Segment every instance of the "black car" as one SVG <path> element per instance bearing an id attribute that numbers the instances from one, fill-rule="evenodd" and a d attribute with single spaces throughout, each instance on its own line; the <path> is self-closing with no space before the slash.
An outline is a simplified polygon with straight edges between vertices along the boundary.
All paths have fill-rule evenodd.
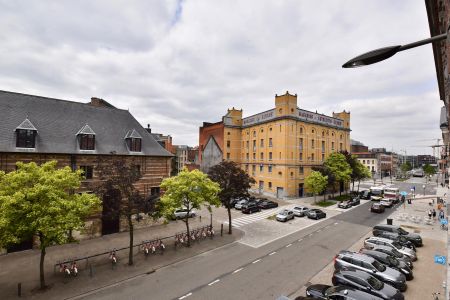
<path id="1" fill-rule="evenodd" d="M 338 208 L 348 209 L 349 208 L 353 206 L 351 202 L 349 201 L 342 201 L 338 204 Z"/>
<path id="2" fill-rule="evenodd" d="M 385 206 L 382 205 L 378 202 L 374 202 L 373 204 L 372 202 L 371 208 L 371 212 L 382 213 L 385 211 Z"/>
<path id="3" fill-rule="evenodd" d="M 261 210 L 261 208 L 257 205 L 254 203 L 253 203 L 246 205 L 242 206 L 242 213 L 249 214 L 251 214 L 255 212 L 260 212 Z"/>
<path id="4" fill-rule="evenodd" d="M 278 203 L 273 201 L 264 201 L 258 205 L 262 209 L 267 209 L 274 208 L 278 207 Z"/>
<path id="5" fill-rule="evenodd" d="M 406 263 L 409 268 L 413 269 L 412 259 L 409 257 L 401 253 L 395 249 L 393 248 L 381 245 L 374 245 L 372 249 L 370 250 L 372 250 L 380 252 L 393 256 L 397 259 Z"/>
<path id="6" fill-rule="evenodd" d="M 374 226 L 373 231 L 373 235 L 377 237 L 380 232 L 385 231 L 394 233 L 398 233 L 398 234 L 403 236 L 407 239 L 411 241 L 417 247 L 419 247 L 423 245 L 423 243 L 422 239 L 420 235 L 415 233 L 411 233 L 405 230 L 399 226 L 391 225 L 386 225 L 382 224 L 384 225 L 378 225 Z"/>
<path id="7" fill-rule="evenodd" d="M 306 291 L 306 295 L 315 299 L 323 299 L 327 300 L 331 299 L 348 300 L 373 300 L 384 299 L 375 296 L 371 294 L 365 292 L 351 287 L 345 286 L 332 286 L 320 284 L 315 284 L 307 287 Z"/>
<path id="8" fill-rule="evenodd" d="M 309 219 L 313 219 L 317 220 L 322 218 L 326 218 L 326 213 L 319 209 L 311 209 L 307 211 L 306 214 Z"/>
<path id="9" fill-rule="evenodd" d="M 370 200 L 371 200 L 371 192 L 368 190 L 363 190 L 365 191 L 360 191 L 359 195 L 361 199 Z"/>
<path id="10" fill-rule="evenodd" d="M 352 206 L 355 206 L 360 204 L 360 198 L 358 197 L 353 197 L 352 199 L 348 201 Z"/>
<path id="11" fill-rule="evenodd" d="M 378 237 L 380 237 L 395 241 L 399 243 L 399 244 L 403 246 L 411 249 L 415 251 L 416 251 L 416 247 L 415 247 L 414 243 L 409 240 L 404 236 L 397 233 L 388 232 L 384 231 L 380 231 L 379 233 L 378 231 Z"/>
<path id="12" fill-rule="evenodd" d="M 379 280 L 373 276 L 363 271 L 350 269 L 344 270 L 335 271 L 332 278 L 332 283 L 335 285 L 342 285 L 352 287 L 359 290 L 366 292 L 379 297 L 383 299 L 388 299 L 403 300 L 404 298 L 403 294 L 397 289 L 390 285 L 383 282 Z"/>
<path id="13" fill-rule="evenodd" d="M 410 267 L 403 261 L 401 261 L 396 258 L 395 257 L 382 252 L 365 249 L 361 249 L 360 253 L 367 255 L 372 257 L 381 263 L 382 263 L 390 267 L 399 271 L 405 275 L 406 280 L 411 280 L 415 277 L 413 277 L 413 273 Z"/>

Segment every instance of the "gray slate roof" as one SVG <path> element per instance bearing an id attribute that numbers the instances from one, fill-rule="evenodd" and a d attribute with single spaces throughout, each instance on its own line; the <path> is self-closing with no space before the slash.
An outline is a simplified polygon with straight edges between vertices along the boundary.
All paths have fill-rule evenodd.
<path id="1" fill-rule="evenodd" d="M 80 154 L 106 154 L 160 156 L 174 156 L 158 144 L 154 139 L 127 110 L 103 107 L 95 107 L 89 104 L 3 91 L 0 90 L 0 152 L 22 152 Z M 38 133 L 36 139 L 36 146 L 35 151 L 16 149 L 15 129 L 21 126 L 30 125 L 35 127 Z M 95 132 L 95 151 L 79 150 L 77 139 L 77 132 L 88 130 Z M 125 136 L 134 131 L 137 136 L 142 137 L 142 153 L 130 153 L 126 145 Z M 27 118 L 29 122 L 24 122 Z"/>

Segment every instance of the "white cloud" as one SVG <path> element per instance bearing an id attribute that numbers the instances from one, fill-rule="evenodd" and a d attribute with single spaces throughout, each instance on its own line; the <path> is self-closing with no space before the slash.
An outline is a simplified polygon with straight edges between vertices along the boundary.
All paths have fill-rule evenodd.
<path id="1" fill-rule="evenodd" d="M 374 147 L 405 149 L 410 153 L 431 153 L 430 149 L 412 147 L 420 140 L 440 137 L 438 121 L 441 102 L 439 98 L 431 46 L 425 46 L 398 54 L 390 60 L 364 68 L 345 70 L 340 66 L 351 57 L 382 46 L 412 42 L 429 36 L 425 5 L 420 1 L 259 1 L 38 1 L 0 1 L 0 89 L 86 102 L 91 96 L 101 97 L 121 108 L 128 108 L 144 126 L 150 122 L 154 131 L 173 135 L 175 144 L 198 144 L 198 127 L 205 121 L 218 121 L 229 107 L 244 108 L 244 116 L 274 107 L 274 94 L 288 91 L 299 94 L 299 107 L 328 114 L 333 111 L 350 110 L 352 114 L 352 137 Z"/>

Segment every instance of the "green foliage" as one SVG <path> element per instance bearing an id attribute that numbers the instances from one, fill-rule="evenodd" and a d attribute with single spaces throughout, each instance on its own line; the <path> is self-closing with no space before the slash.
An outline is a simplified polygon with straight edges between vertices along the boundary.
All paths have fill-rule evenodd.
<path id="1" fill-rule="evenodd" d="M 334 201 L 320 201 L 315 204 L 321 207 L 326 207 L 336 204 L 336 202 Z"/>
<path id="2" fill-rule="evenodd" d="M 349 195 L 341 195 L 334 197 L 333 201 L 334 200 L 337 201 L 343 201 L 350 200 L 351 198 L 351 196 Z"/>
<path id="3" fill-rule="evenodd" d="M 306 177 L 305 182 L 305 186 L 308 191 L 313 193 L 316 199 L 316 195 L 321 193 L 326 187 L 328 183 L 328 179 L 327 176 L 323 176 L 320 172 L 316 171 L 312 171 L 309 176 Z"/>
<path id="4" fill-rule="evenodd" d="M 95 195 L 84 193 L 80 194 L 72 192 L 81 185 L 82 175 L 80 170 L 74 172 L 68 167 L 56 169 L 57 161 L 52 161 L 39 166 L 35 163 L 17 163 L 17 170 L 6 174 L 0 172 L 0 244 L 3 248 L 35 236 L 39 237 L 41 253 L 41 288 L 46 287 L 43 275 L 43 261 L 45 254 L 45 248 L 54 244 L 62 244 L 68 242 L 69 238 L 68 232 L 72 230 L 78 230 L 83 228 L 85 218 L 97 210 L 101 202 Z"/>
<path id="5" fill-rule="evenodd" d="M 428 164 L 427 164 L 423 166 L 423 170 L 425 174 L 429 176 L 430 175 L 432 175 L 436 173 L 436 171 L 435 167 L 432 166 Z"/>
<path id="6" fill-rule="evenodd" d="M 356 173 L 355 180 L 362 180 L 366 179 L 371 178 L 371 171 L 359 161 L 357 161 L 356 166 Z"/>
<path id="7" fill-rule="evenodd" d="M 326 160 L 324 164 L 326 168 L 328 168 L 330 171 L 335 177 L 337 181 L 342 182 L 346 182 L 350 181 L 352 172 L 352 170 L 350 166 L 347 162 L 345 155 L 341 153 L 332 153 Z"/>
<path id="8" fill-rule="evenodd" d="M 411 166 L 410 162 L 405 162 L 407 163 L 403 163 L 400 168 L 402 169 L 400 170 L 404 173 L 405 173 L 412 170 L 412 166 Z"/>
<path id="9" fill-rule="evenodd" d="M 189 171 L 185 168 L 176 176 L 164 179 L 160 187 L 165 191 L 163 196 L 161 198 L 158 208 L 163 216 L 167 219 L 171 219 L 175 210 L 179 208 L 186 208 L 190 212 L 194 209 L 199 209 L 205 205 L 210 209 L 210 205 L 219 206 L 221 202 L 218 197 L 218 195 L 221 190 L 219 184 L 209 179 L 207 175 L 198 170 Z M 187 214 L 185 219 L 183 220 L 186 224 L 187 233 L 189 233 L 189 219 Z M 190 245 L 190 234 L 188 234 L 188 245 Z"/>

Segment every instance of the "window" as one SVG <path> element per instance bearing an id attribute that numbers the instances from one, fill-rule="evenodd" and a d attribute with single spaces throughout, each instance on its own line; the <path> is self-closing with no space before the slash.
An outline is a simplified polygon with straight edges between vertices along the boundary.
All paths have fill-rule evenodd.
<path id="1" fill-rule="evenodd" d="M 364 159 L 362 163 L 365 164 L 366 163 Z"/>
<path id="2" fill-rule="evenodd" d="M 80 146 L 80 150 L 95 150 L 95 135 L 91 134 L 80 134 L 79 142 Z M 131 149 L 130 150 L 131 152 Z"/>
<path id="3" fill-rule="evenodd" d="M 303 148 L 303 138 L 300 138 L 299 141 L 299 149 L 302 150 Z"/>
<path id="4" fill-rule="evenodd" d="M 269 138 L 269 147 L 272 147 L 272 138 Z"/>
<path id="5" fill-rule="evenodd" d="M 261 139 L 260 142 L 260 147 L 264 147 L 264 139 Z"/>
<path id="6" fill-rule="evenodd" d="M 263 160 L 264 158 L 264 154 L 262 151 L 260 154 L 260 159 Z"/>
<path id="7" fill-rule="evenodd" d="M 332 148 L 331 146 L 333 152 L 334 150 L 334 142 L 332 142 Z"/>
<path id="8" fill-rule="evenodd" d="M 249 141 L 246 141 L 246 147 L 248 150 L 249 146 Z"/>
<path id="9" fill-rule="evenodd" d="M 246 159 L 248 162 L 249 158 L 249 153 L 246 153 Z"/>
<path id="10" fill-rule="evenodd" d="M 340 136 L 341 141 L 343 138 L 342 133 Z"/>
<path id="11" fill-rule="evenodd" d="M 253 153 L 253 160 L 256 160 L 256 153 Z"/>
<path id="12" fill-rule="evenodd" d="M 315 153 L 311 154 L 311 160 L 314 161 L 315 159 L 314 154 Z"/>
<path id="13" fill-rule="evenodd" d="M 227 141 L 227 148 L 231 148 L 230 147 L 231 142 L 228 140 Z"/>
<path id="14" fill-rule="evenodd" d="M 293 177 L 294 175 L 293 171 L 292 173 L 291 171 L 290 176 Z"/>
<path id="15" fill-rule="evenodd" d="M 305 167 L 301 166 L 299 168 L 299 174 L 304 174 L 304 168 Z"/>
<path id="16" fill-rule="evenodd" d="M 303 134 L 303 129 L 304 128 L 300 127 L 300 134 Z"/>
<path id="17" fill-rule="evenodd" d="M 253 137 L 256 137 L 256 131 L 253 131 Z"/>
<path id="18" fill-rule="evenodd" d="M 230 153 L 227 153 L 227 158 L 229 161 L 230 157 Z"/>
<path id="19" fill-rule="evenodd" d="M 301 151 L 299 154 L 299 160 L 302 161 L 303 159 L 303 154 Z"/>
<path id="20" fill-rule="evenodd" d="M 141 174 L 141 166 L 139 165 L 132 165 L 133 171 L 137 174 Z"/>
<path id="21" fill-rule="evenodd" d="M 272 131 L 272 127 L 270 127 L 269 129 L 270 133 Z"/>
<path id="22" fill-rule="evenodd" d="M 227 135 L 230 135 L 230 132 L 227 132 Z"/>
<path id="23" fill-rule="evenodd" d="M 311 141 L 311 147 L 313 150 L 315 146 L 315 142 L 313 138 Z"/>
<path id="24" fill-rule="evenodd" d="M 263 172 L 263 165 L 261 163 L 260 168 L 260 172 Z"/>
<path id="25" fill-rule="evenodd" d="M 253 151 L 256 151 L 256 140 L 253 140 Z"/>
<path id="26" fill-rule="evenodd" d="M 281 152 L 279 152 L 279 159 L 281 159 Z"/>
<path id="27" fill-rule="evenodd" d="M 322 141 L 322 152 L 325 152 L 325 141 Z"/>
<path id="28" fill-rule="evenodd" d="M 245 166 L 245 171 L 248 172 L 249 168 L 248 164 L 246 165 Z"/>
<path id="29" fill-rule="evenodd" d="M 279 128 L 280 133 L 282 130 L 282 125 L 280 123 Z"/>
<path id="30" fill-rule="evenodd" d="M 372 160 L 372 164 L 374 164 L 374 160 Z"/>
<path id="31" fill-rule="evenodd" d="M 312 129 L 312 133 L 314 133 L 314 129 Z"/>
<path id="32" fill-rule="evenodd" d="M 246 131 L 246 134 L 249 135 L 249 131 Z"/>
<path id="33" fill-rule="evenodd" d="M 86 179 L 92 179 L 93 177 L 93 166 L 80 166 L 80 170 L 82 170 L 83 175 L 85 178 Z"/>
<path id="34" fill-rule="evenodd" d="M 325 131 L 322 131 L 322 137 L 326 136 L 325 135 Z"/>
<path id="35" fill-rule="evenodd" d="M 272 152 L 269 152 L 269 160 L 272 160 Z"/>
<path id="36" fill-rule="evenodd" d="M 344 144 L 340 143 L 340 151 L 344 150 L 343 149 L 343 145 Z"/>
<path id="37" fill-rule="evenodd" d="M 255 175 L 256 167 L 255 165 L 252 165 L 252 174 Z"/>
<path id="38" fill-rule="evenodd" d="M 129 151 L 136 152 L 141 152 L 141 139 L 139 138 L 127 138 L 126 140 Z M 89 150 L 93 150 L 94 148 L 93 149 L 89 149 Z M 81 145 L 80 148 L 81 150 Z"/>
<path id="39" fill-rule="evenodd" d="M 159 197 L 160 193 L 160 187 L 151 187 L 150 194 L 151 195 L 158 195 Z"/>
<path id="40" fill-rule="evenodd" d="M 268 168 L 268 172 L 271 173 L 272 171 L 272 165 L 269 165 Z"/>
<path id="41" fill-rule="evenodd" d="M 272 182 L 268 182 L 268 186 L 270 190 L 272 187 Z"/>
<path id="42" fill-rule="evenodd" d="M 325 159 L 325 154 L 322 153 L 322 161 L 326 160 Z"/>
<path id="43" fill-rule="evenodd" d="M 264 129 L 262 128 L 261 127 L 260 132 L 264 132 Z"/>
<path id="44" fill-rule="evenodd" d="M 21 129 L 17 129 L 16 132 L 16 147 L 21 148 L 35 148 L 35 139 L 37 131 L 35 130 Z"/>

